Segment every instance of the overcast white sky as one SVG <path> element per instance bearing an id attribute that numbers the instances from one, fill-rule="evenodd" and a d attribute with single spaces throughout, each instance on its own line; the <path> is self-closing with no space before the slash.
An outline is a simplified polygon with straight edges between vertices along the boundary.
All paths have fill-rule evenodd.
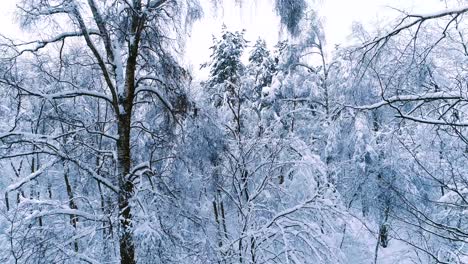
<path id="1" fill-rule="evenodd" d="M 194 66 L 194 70 L 198 70 L 200 64 L 209 57 L 210 53 L 209 47 L 212 42 L 212 34 L 217 35 L 224 23 L 231 29 L 247 29 L 246 39 L 254 41 L 259 37 L 264 38 L 270 46 L 276 43 L 279 37 L 278 29 L 279 25 L 279 20 L 273 9 L 273 0 L 245 0 L 241 7 L 235 4 L 235 0 L 224 0 L 223 8 L 218 10 L 219 15 L 215 16 L 211 4 L 211 0 L 200 0 L 205 8 L 205 17 L 194 25 L 191 37 L 188 42 L 186 51 L 188 60 Z M 350 32 L 350 28 L 354 20 L 367 25 L 379 22 L 387 23 L 399 13 L 389 7 L 415 12 L 428 12 L 439 9 L 444 8 L 444 1 L 438 0 L 316 0 L 320 16 L 325 18 L 325 31 L 328 44 L 332 47 L 336 44 L 343 43 Z M 17 0 L 0 0 L 0 33 L 12 36 L 21 37 L 13 18 L 13 14 Z"/>
<path id="2" fill-rule="evenodd" d="M 188 42 L 187 49 L 187 56 L 194 66 L 196 72 L 199 65 L 209 58 L 210 52 L 209 48 L 212 43 L 212 35 L 218 35 L 221 30 L 221 26 L 224 22 L 232 30 L 247 29 L 246 39 L 253 42 L 259 37 L 264 38 L 271 47 L 275 44 L 280 36 L 279 30 L 279 18 L 275 15 L 273 0 L 245 0 L 241 7 L 235 4 L 235 0 L 224 0 L 224 10 L 218 10 L 219 15 L 214 16 L 208 0 L 205 6 L 205 18 L 194 25 L 191 38 Z M 350 34 L 353 21 L 361 22 L 365 25 L 377 23 L 388 23 L 400 13 L 392 8 L 413 12 L 422 13 L 438 10 L 445 7 L 444 2 L 439 0 L 315 0 L 319 15 L 324 18 L 325 33 L 330 49 L 334 48 L 335 44 L 343 43 Z M 203 76 L 207 72 L 198 72 Z"/>

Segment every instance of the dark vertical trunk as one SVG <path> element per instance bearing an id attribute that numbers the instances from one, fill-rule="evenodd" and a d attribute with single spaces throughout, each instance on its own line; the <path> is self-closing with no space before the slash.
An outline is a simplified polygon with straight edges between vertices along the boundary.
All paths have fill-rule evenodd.
<path id="1" fill-rule="evenodd" d="M 75 202 L 72 188 L 69 180 L 68 169 L 69 168 L 64 168 L 64 179 L 66 187 L 66 189 L 69 201 L 69 207 L 74 210 L 78 209 L 78 208 Z M 76 231 L 77 229 L 78 219 L 76 215 L 72 214 L 70 216 L 70 223 Z M 79 252 L 78 242 L 77 238 L 74 242 L 74 248 L 75 252 Z"/>
<path id="2" fill-rule="evenodd" d="M 4 199 L 5 197 L 5 203 L 7 211 L 11 210 L 10 209 L 9 204 L 8 192 L 5 192 Z"/>
<path id="3" fill-rule="evenodd" d="M 384 176 L 382 171 L 380 171 L 377 176 L 377 178 L 380 190 L 380 195 L 383 200 L 384 205 L 383 214 L 383 221 L 379 228 L 379 235 L 378 240 L 379 240 L 378 244 L 384 248 L 388 247 L 389 237 L 388 239 L 389 226 L 388 221 L 390 210 L 390 202 L 388 186 L 389 183 L 385 181 Z M 373 112 L 373 129 L 376 134 L 379 132 L 381 126 L 380 121 L 376 112 Z M 384 153 L 381 149 L 379 152 L 378 160 L 379 166 L 384 158 Z M 382 142 L 378 136 L 375 143 L 379 145 Z"/>
<path id="4" fill-rule="evenodd" d="M 220 206 L 221 212 L 221 218 L 223 227 L 223 231 L 224 235 L 226 238 L 227 239 L 228 239 L 228 235 L 226 222 L 224 206 L 224 204 L 221 200 Z"/>
<path id="5" fill-rule="evenodd" d="M 21 177 L 21 173 L 23 161 L 20 161 L 19 167 L 20 168 L 16 169 L 12 161 L 11 164 L 10 162 L 12 168 L 15 173 L 16 177 L 19 178 Z M 10 209 L 9 196 L 8 192 L 5 192 L 5 203 L 7 211 L 11 210 Z M 22 194 L 21 188 L 17 193 L 17 197 L 16 199 L 18 205 L 20 202 L 20 193 Z"/>
<path id="6" fill-rule="evenodd" d="M 251 244 L 250 250 L 251 252 L 251 261 L 253 264 L 256 263 L 256 256 L 255 252 L 256 242 L 254 237 L 252 237 L 250 238 Z"/>
<path id="7" fill-rule="evenodd" d="M 32 157 L 31 164 L 30 173 L 32 173 L 36 172 L 39 167 L 39 158 L 37 154 L 36 157 Z M 32 184 L 30 188 L 30 198 L 33 199 L 40 199 L 40 191 L 36 191 L 37 181 L 36 184 Z M 38 224 L 41 228 L 43 226 L 42 217 L 38 217 L 37 220 L 38 220 Z"/>
<path id="8" fill-rule="evenodd" d="M 119 187 L 119 195 L 118 193 L 119 207 L 120 231 L 119 236 L 121 263 L 124 264 L 132 264 L 136 263 L 135 258 L 135 248 L 133 239 L 132 222 L 132 215 L 129 201 L 133 195 L 133 189 L 134 187 L 129 175 L 131 163 L 130 142 L 130 112 L 124 112 L 119 117 L 118 132 L 119 138 L 117 142 L 118 169 Z M 129 108 L 125 107 L 126 110 L 130 110 Z"/>
<path id="9" fill-rule="evenodd" d="M 219 234 L 221 234 L 222 233 L 221 228 L 221 226 L 219 218 L 218 208 L 216 200 L 213 200 L 213 209 L 214 213 L 215 221 L 217 225 Z M 219 239 L 218 246 L 221 248 L 223 245 L 222 238 L 220 237 Z"/>
<path id="10" fill-rule="evenodd" d="M 142 13 L 142 0 L 133 0 L 133 13 L 131 19 L 130 34 L 131 38 L 128 40 L 128 56 L 125 69 L 125 82 L 123 91 L 117 89 L 118 99 L 117 109 L 118 117 L 118 124 L 117 157 L 119 188 L 119 212 L 120 229 L 119 237 L 121 264 L 132 264 L 136 263 L 135 254 L 135 247 L 133 237 L 132 217 L 130 201 L 134 193 L 134 185 L 130 173 L 132 160 L 131 155 L 130 141 L 131 133 L 131 125 L 133 102 L 135 94 L 135 76 L 137 68 L 137 60 L 139 53 L 139 46 L 146 18 L 146 15 Z"/>
<path id="11" fill-rule="evenodd" d="M 122 264 L 132 264 L 136 263 L 135 256 L 135 248 L 133 239 L 132 222 L 132 216 L 130 203 L 134 190 L 134 185 L 132 181 L 130 173 L 131 165 L 131 151 L 130 147 L 131 125 L 132 109 L 135 90 L 135 74 L 137 66 L 138 49 L 144 19 L 135 14 L 132 18 L 131 32 L 134 36 L 134 41 L 129 41 L 129 45 L 128 49 L 129 55 L 125 70 L 125 82 L 124 91 L 119 91 L 118 114 L 118 133 L 119 137 L 117 144 L 119 190 L 120 230 L 120 255 Z M 133 2 L 135 10 L 141 10 L 141 1 L 135 0 Z"/>

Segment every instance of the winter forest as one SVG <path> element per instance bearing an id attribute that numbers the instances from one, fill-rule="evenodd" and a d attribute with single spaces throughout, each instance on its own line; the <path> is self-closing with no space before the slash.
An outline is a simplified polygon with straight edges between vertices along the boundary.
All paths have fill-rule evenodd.
<path id="1" fill-rule="evenodd" d="M 223 9 L 224 2 L 233 1 L 239 7 L 251 0 L 15 0 L 15 22 L 27 38 L 0 32 L 0 263 L 79 263 L 281 264 L 468 264 L 468 2 L 464 0 L 444 0 L 442 8 L 424 14 L 395 9 L 399 16 L 382 24 L 352 24 L 346 42 L 338 46 L 327 42 L 326 20 L 317 7 L 328 0 L 268 0 L 269 7 L 279 20 L 279 27 L 268 29 L 281 37 L 274 46 L 261 38 L 247 38 L 248 27 L 240 31 L 219 23 L 220 34 L 213 35 L 204 63 L 191 67 L 186 63 L 188 39 L 197 37 L 191 28 L 209 12 Z"/>

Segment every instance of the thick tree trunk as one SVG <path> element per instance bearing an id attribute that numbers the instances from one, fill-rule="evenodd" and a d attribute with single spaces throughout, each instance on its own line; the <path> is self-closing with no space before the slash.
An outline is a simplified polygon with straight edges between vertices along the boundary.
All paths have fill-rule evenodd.
<path id="1" fill-rule="evenodd" d="M 130 178 L 131 155 L 130 150 L 130 112 L 120 114 L 119 118 L 118 131 L 119 137 L 117 144 L 119 191 L 118 197 L 119 201 L 119 213 L 120 229 L 119 238 L 121 262 L 123 264 L 132 264 L 136 263 L 135 258 L 135 248 L 133 239 L 131 207 L 129 202 L 133 194 L 133 184 Z"/>
<path id="2" fill-rule="evenodd" d="M 139 45 L 143 28 L 144 28 L 145 16 L 134 13 L 132 17 L 131 30 L 132 39 L 128 43 L 128 56 L 125 71 L 125 83 L 123 91 L 117 89 L 118 101 L 117 108 L 118 118 L 118 133 L 119 137 L 117 143 L 119 190 L 119 205 L 120 215 L 119 213 L 120 229 L 119 238 L 120 248 L 121 264 L 136 264 L 135 253 L 135 247 L 133 237 L 132 215 L 130 201 L 134 194 L 134 185 L 130 174 L 131 166 L 131 149 L 130 144 L 133 101 L 135 94 L 135 77 L 137 66 L 137 60 L 139 52 Z M 141 0 L 133 0 L 133 7 L 135 11 L 142 11 L 142 4 Z"/>

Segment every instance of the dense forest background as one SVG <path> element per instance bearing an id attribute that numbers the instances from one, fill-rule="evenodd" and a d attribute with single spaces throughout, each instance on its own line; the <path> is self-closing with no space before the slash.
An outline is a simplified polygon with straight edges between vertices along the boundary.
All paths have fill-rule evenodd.
<path id="1" fill-rule="evenodd" d="M 264 39 L 246 39 L 246 30 L 234 30 L 220 23 L 221 33 L 213 37 L 209 55 L 196 71 L 185 66 L 187 43 L 194 23 L 203 18 L 206 4 L 215 10 L 223 5 L 223 1 L 173 0 L 18 0 L 16 14 L 19 26 L 30 35 L 41 29 L 40 37 L 22 41 L 10 35 L 0 35 L 0 260 L 4 263 L 203 263 L 236 264 L 285 263 L 289 264 L 316 263 L 422 263 L 468 263 L 468 33 L 468 1 L 443 0 L 446 7 L 431 13 L 415 14 L 400 9 L 398 18 L 383 25 L 363 25 L 355 23 L 347 43 L 332 47 L 328 44 L 324 18 L 317 11 L 317 2 L 305 0 L 272 0 L 270 4 L 281 24 L 275 30 L 281 37 L 276 45 L 268 45 Z M 204 70 L 207 76 L 196 76 Z"/>

